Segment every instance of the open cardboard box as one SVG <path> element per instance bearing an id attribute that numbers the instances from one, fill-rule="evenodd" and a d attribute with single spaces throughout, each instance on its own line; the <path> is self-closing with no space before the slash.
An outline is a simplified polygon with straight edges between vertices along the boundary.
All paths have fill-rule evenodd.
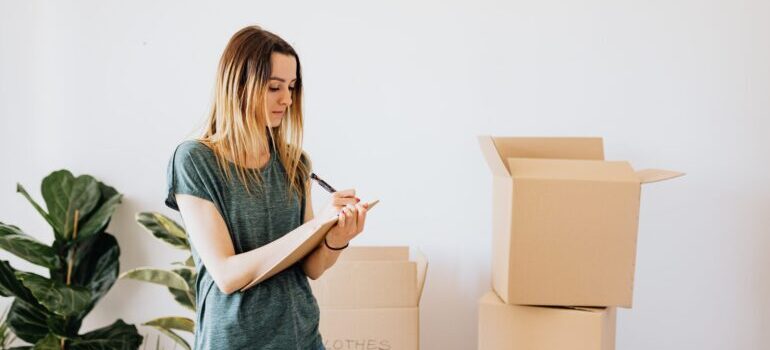
<path id="1" fill-rule="evenodd" d="M 427 270 L 427 261 L 421 253 L 408 247 L 350 247 L 342 252 L 336 264 L 324 273 L 318 280 L 310 281 L 311 287 L 321 309 L 320 322 L 320 331 L 327 349 L 332 350 L 375 349 L 390 349 L 415 350 L 419 348 L 419 304 L 423 289 Z"/>
<path id="2" fill-rule="evenodd" d="M 615 307 L 599 308 L 535 306 L 507 305 L 494 292 L 490 291 L 479 300 L 478 350 L 611 350 L 615 349 L 616 311 Z"/>
<path id="3" fill-rule="evenodd" d="M 682 176 L 679 172 L 652 169 L 636 171 L 625 161 L 604 161 L 602 138 L 549 138 L 480 136 L 479 141 L 484 157 L 493 175 L 493 251 L 492 256 L 493 288 L 507 304 L 548 305 L 615 306 L 632 307 L 632 299 L 641 185 Z"/>

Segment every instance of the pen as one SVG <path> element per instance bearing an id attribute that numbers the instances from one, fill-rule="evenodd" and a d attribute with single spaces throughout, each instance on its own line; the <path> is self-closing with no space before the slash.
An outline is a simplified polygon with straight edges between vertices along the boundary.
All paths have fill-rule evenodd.
<path id="1" fill-rule="evenodd" d="M 310 178 L 316 181 L 323 188 L 328 192 L 331 193 L 337 192 L 333 187 L 320 178 L 314 173 L 310 173 Z"/>

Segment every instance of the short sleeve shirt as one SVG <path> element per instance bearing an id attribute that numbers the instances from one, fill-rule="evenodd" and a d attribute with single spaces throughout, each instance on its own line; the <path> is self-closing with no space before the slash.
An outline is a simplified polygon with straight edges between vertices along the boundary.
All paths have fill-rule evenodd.
<path id="1" fill-rule="evenodd" d="M 221 292 L 201 261 L 195 246 L 190 245 L 197 273 L 196 286 L 196 300 L 195 349 L 321 349 L 322 341 L 318 331 L 319 309 L 300 262 L 245 291 L 228 294 Z M 218 163 L 213 150 L 199 141 L 190 140 L 180 143 L 168 163 L 166 206 L 179 211 L 174 194 L 188 194 L 212 202 L 224 219 L 237 254 L 261 247 L 281 237 L 303 223 L 303 201 L 289 190 L 286 172 L 274 151 L 265 167 L 252 171 L 260 171 L 262 186 L 250 180 L 249 193 L 238 177 L 236 165 L 228 161 L 231 173 L 228 180 Z"/>

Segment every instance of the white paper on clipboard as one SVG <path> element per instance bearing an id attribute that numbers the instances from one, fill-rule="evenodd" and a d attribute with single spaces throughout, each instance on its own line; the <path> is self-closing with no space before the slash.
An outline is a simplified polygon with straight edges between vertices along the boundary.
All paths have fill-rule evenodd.
<path id="1" fill-rule="evenodd" d="M 261 282 L 273 276 L 279 272 L 289 267 L 304 257 L 318 247 L 323 240 L 330 229 L 337 224 L 337 215 L 326 218 L 315 218 L 293 230 L 281 239 L 270 243 L 267 245 L 279 245 L 282 247 L 275 247 L 275 251 L 288 251 L 288 254 L 280 258 L 276 258 L 274 264 L 266 264 L 263 268 L 259 270 L 255 279 L 239 290 L 244 291 Z M 379 201 L 379 199 L 369 203 L 367 211 L 372 209 Z"/>

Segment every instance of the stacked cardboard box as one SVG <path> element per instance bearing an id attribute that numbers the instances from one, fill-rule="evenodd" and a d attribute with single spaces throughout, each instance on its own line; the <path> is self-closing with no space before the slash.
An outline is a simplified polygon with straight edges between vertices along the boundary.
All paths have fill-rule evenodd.
<path id="1" fill-rule="evenodd" d="M 514 349 L 593 350 L 597 349 L 609 350 L 614 348 L 615 330 L 615 308 L 549 307 L 513 305 L 505 304 L 494 292 L 490 291 L 482 297 L 479 303 L 479 349 Z"/>
<path id="2" fill-rule="evenodd" d="M 641 184 L 671 179 L 683 174 L 677 172 L 655 169 L 636 171 L 625 161 L 604 161 L 602 138 L 530 138 L 481 136 L 479 142 L 485 159 L 493 175 L 493 227 L 492 285 L 494 293 L 485 295 L 479 302 L 479 349 L 593 349 L 614 350 L 615 307 L 632 307 L 632 300 Z"/>
<path id="3" fill-rule="evenodd" d="M 320 330 L 327 350 L 347 350 L 370 349 L 415 350 L 419 349 L 419 304 L 426 276 L 427 262 L 424 256 L 417 251 L 410 251 L 409 247 L 350 247 L 343 251 L 335 265 L 325 272 L 322 278 L 311 282 L 311 287 L 321 309 Z"/>

